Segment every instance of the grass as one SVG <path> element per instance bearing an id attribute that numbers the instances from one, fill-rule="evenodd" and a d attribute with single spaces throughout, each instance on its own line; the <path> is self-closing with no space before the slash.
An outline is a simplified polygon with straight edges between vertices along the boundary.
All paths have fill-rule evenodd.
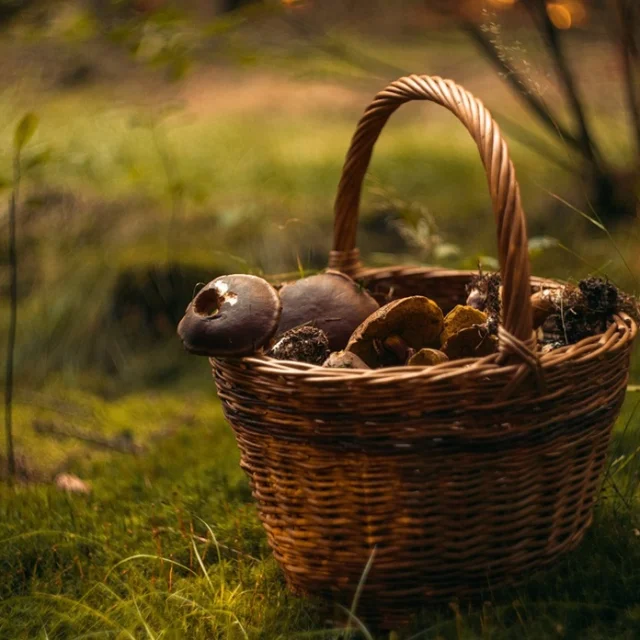
<path id="1" fill-rule="evenodd" d="M 114 404 L 68 398 L 69 407 L 99 414 L 111 429 L 119 430 L 118 414 L 127 416 L 130 425 L 137 415 L 136 440 L 144 442 L 145 425 L 154 425 L 156 439 L 148 441 L 153 453 L 139 457 L 98 454 L 79 458 L 69 467 L 93 483 L 92 497 L 65 496 L 48 487 L 2 488 L 2 556 L 0 563 L 3 579 L 0 589 L 0 638 L 41 637 L 68 638 L 96 632 L 122 632 L 124 637 L 156 637 L 171 630 L 175 637 L 240 637 L 243 626 L 255 638 L 254 629 L 279 629 L 277 607 L 287 605 L 305 615 L 280 584 L 249 498 L 247 485 L 239 470 L 237 452 L 228 429 L 223 426 L 219 405 L 211 398 L 175 398 L 174 409 L 145 395 Z M 257 599 L 266 599 L 270 606 L 253 607 Z"/>
<path id="2" fill-rule="evenodd" d="M 323 633 L 325 613 L 316 603 L 290 595 L 270 554 L 238 458 L 236 445 L 213 394 L 186 392 L 172 397 L 132 394 L 114 403 L 89 394 L 62 394 L 55 387 L 19 411 L 18 444 L 44 456 L 53 469 L 58 456 L 66 456 L 66 467 L 92 484 L 92 495 L 66 495 L 45 484 L 0 488 L 0 638 L 8 638 L 263 638 L 339 637 L 338 631 Z M 593 524 L 583 544 L 549 572 L 533 575 L 524 586 L 487 594 L 483 606 L 438 607 L 421 612 L 402 638 L 634 638 L 640 631 L 640 505 L 637 498 L 639 462 L 633 457 L 620 473 L 610 476 Z M 50 441 L 28 439 L 29 421 L 36 419 L 37 405 L 53 419 L 94 416 L 81 422 L 106 435 L 133 426 L 135 441 L 147 447 L 144 456 L 98 452 L 66 442 L 51 446 Z M 636 404 L 633 393 L 624 411 L 614 444 L 614 459 L 631 452 L 640 444 L 637 429 L 623 429 Z M 353 637 L 363 637 L 354 627 Z"/>

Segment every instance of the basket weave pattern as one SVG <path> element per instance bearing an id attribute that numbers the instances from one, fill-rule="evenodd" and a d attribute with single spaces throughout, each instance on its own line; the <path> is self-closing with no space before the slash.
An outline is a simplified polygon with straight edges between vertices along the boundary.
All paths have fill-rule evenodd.
<path id="1" fill-rule="evenodd" d="M 636 324 L 626 316 L 618 317 L 605 333 L 540 356 L 534 351 L 529 295 L 538 286 L 558 287 L 558 282 L 530 278 L 526 231 L 515 174 L 500 132 L 481 102 L 450 81 L 422 75 L 398 80 L 378 95 L 358 125 L 346 160 L 336 202 L 335 238 L 329 264 L 359 279 L 382 302 L 409 295 L 425 295 L 437 301 L 445 312 L 463 301 L 470 272 L 425 268 L 366 269 L 360 266 L 355 242 L 361 184 L 378 134 L 393 111 L 409 99 L 431 100 L 448 108 L 460 118 L 476 141 L 488 178 L 498 232 L 498 250 L 504 287 L 500 353 L 485 358 L 458 360 L 431 367 L 399 367 L 375 370 L 328 369 L 263 357 L 211 360 L 219 396 L 241 449 L 241 463 L 249 478 L 268 540 L 291 588 L 300 593 L 332 596 L 347 604 L 374 549 L 375 554 L 361 600 L 361 608 L 382 615 L 431 601 L 467 596 L 514 581 L 526 571 L 548 565 L 580 541 L 591 519 L 612 428 L 623 400 Z"/>

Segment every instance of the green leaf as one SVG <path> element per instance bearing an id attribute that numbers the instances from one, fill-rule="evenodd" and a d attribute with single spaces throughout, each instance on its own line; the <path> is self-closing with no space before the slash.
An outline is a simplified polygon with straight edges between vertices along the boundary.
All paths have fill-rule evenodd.
<path id="1" fill-rule="evenodd" d="M 14 149 L 16 152 L 20 152 L 33 136 L 37 128 L 39 120 L 35 114 L 30 112 L 30 113 L 25 114 L 17 126 L 14 133 Z"/>

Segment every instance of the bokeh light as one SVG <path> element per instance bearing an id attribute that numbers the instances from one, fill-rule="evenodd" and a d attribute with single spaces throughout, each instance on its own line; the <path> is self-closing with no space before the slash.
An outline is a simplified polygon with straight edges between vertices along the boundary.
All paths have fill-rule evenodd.
<path id="1" fill-rule="evenodd" d="M 572 16 L 570 11 L 565 4 L 557 3 L 551 3 L 547 5 L 547 12 L 551 21 L 556 28 L 564 30 L 571 28 L 572 24 Z"/>

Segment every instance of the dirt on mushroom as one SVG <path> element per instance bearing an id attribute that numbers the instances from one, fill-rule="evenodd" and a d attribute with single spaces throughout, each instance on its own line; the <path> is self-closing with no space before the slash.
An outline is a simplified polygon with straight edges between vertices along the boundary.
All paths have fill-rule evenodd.
<path id="1" fill-rule="evenodd" d="M 501 311 L 501 275 L 497 272 L 481 273 L 473 276 L 467 287 L 467 296 L 466 305 L 482 311 L 488 315 L 487 326 L 491 333 L 497 333 L 497 329 L 500 321 Z"/>
<path id="2" fill-rule="evenodd" d="M 304 325 L 285 332 L 275 343 L 267 353 L 268 356 L 281 360 L 297 361 L 317 365 L 322 365 L 330 354 L 329 343 L 326 333 L 321 329 L 312 325 Z"/>
<path id="3" fill-rule="evenodd" d="M 565 344 L 575 344 L 586 337 L 604 332 L 616 313 L 625 312 L 637 321 L 639 316 L 637 302 L 633 297 L 623 293 L 609 280 L 593 277 L 589 277 L 578 282 L 577 286 L 568 285 L 555 293 L 546 295 L 546 316 L 541 326 L 545 337 L 542 341 L 547 345 L 552 343 Z"/>

